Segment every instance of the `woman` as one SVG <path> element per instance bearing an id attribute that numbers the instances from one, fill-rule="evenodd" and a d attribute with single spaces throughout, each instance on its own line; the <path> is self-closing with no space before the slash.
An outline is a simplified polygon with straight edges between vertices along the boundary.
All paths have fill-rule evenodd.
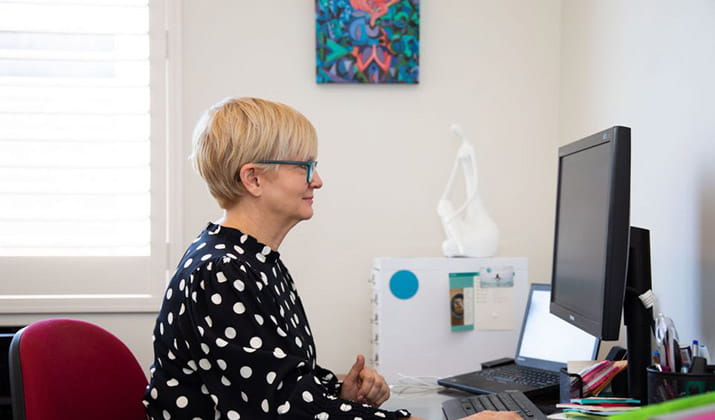
<path id="1" fill-rule="evenodd" d="M 188 248 L 168 286 L 153 334 L 155 357 L 144 402 L 152 419 L 306 419 L 392 419 L 410 417 L 406 410 L 388 411 L 377 408 L 389 397 L 389 388 L 382 377 L 364 365 L 364 357 L 359 356 L 342 384 L 333 373 L 317 365 L 314 340 L 301 302 L 292 279 L 277 250 L 286 235 L 298 222 L 312 217 L 314 191 L 322 187 L 322 180 L 316 171 L 317 141 L 315 130 L 306 118 L 288 106 L 254 98 L 226 99 L 209 109 L 198 123 L 194 133 L 192 158 L 195 168 L 208 184 L 209 191 L 224 211 L 223 216 L 204 230 Z"/>

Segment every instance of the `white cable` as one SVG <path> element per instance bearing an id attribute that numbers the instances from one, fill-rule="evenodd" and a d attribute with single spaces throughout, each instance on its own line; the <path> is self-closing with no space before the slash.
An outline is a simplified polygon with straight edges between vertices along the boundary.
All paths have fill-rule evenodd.
<path id="1" fill-rule="evenodd" d="M 442 387 L 436 383 L 438 377 L 434 376 L 411 376 L 398 373 L 399 379 L 393 384 L 390 387 L 392 391 L 397 394 L 416 393 L 430 391 L 434 391 L 442 389 Z"/>

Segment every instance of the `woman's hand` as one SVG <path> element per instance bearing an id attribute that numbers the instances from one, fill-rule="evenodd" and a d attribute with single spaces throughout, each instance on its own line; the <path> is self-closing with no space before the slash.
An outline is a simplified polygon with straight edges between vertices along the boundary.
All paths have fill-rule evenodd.
<path id="1" fill-rule="evenodd" d="M 358 355 L 356 361 L 344 379 L 341 390 L 340 397 L 346 399 L 361 403 L 365 403 L 377 408 L 388 399 L 390 395 L 390 391 L 389 387 L 382 376 L 378 374 L 375 370 L 365 367 L 365 359 L 363 355 Z"/>

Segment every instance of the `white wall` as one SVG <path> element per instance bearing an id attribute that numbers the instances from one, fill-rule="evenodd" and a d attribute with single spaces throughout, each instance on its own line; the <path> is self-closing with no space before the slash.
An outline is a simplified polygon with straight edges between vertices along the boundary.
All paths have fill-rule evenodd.
<path id="1" fill-rule="evenodd" d="M 664 312 L 672 317 L 678 326 L 681 340 L 705 339 L 711 349 L 715 344 L 715 307 L 711 304 L 715 293 L 715 175 L 715 149 L 712 145 L 715 133 L 715 2 L 707 0 L 670 1 L 666 0 L 652 1 L 589 0 L 576 2 L 564 0 L 562 9 L 561 54 L 560 135 L 562 144 L 616 124 L 632 127 L 631 224 L 651 229 L 653 283 Z"/>
<path id="2" fill-rule="evenodd" d="M 184 82 L 183 143 L 188 151 L 191 129 L 202 110 L 227 95 L 257 96 L 288 103 L 307 115 L 318 129 L 320 145 L 319 170 L 326 186 L 316 194 L 314 219 L 298 226 L 287 238 L 280 250 L 295 279 L 316 334 L 320 364 L 345 372 L 358 352 L 369 353 L 369 290 L 367 281 L 372 259 L 378 256 L 439 256 L 443 234 L 435 209 L 458 146 L 447 129 L 452 122 L 459 121 L 475 145 L 479 160 L 483 200 L 502 232 L 500 256 L 528 256 L 531 280 L 547 281 L 554 184 L 552 180 L 557 129 L 560 2 L 553 0 L 539 2 L 452 0 L 448 3 L 421 1 L 420 84 L 413 86 L 317 85 L 315 80 L 314 0 L 272 1 L 215 0 L 207 2 L 184 1 Z M 200 180 L 186 165 L 184 186 L 185 242 L 219 214 Z"/>

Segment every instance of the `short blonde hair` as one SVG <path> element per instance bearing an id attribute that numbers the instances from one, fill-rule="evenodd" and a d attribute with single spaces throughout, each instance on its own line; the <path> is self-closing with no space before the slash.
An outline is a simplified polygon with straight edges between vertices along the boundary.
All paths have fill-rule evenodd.
<path id="1" fill-rule="evenodd" d="M 317 137 L 315 129 L 305 116 L 287 105 L 257 98 L 227 98 L 209 108 L 202 116 L 194 129 L 191 159 L 194 167 L 206 182 L 211 194 L 223 209 L 231 208 L 246 192 L 239 178 L 240 168 L 245 164 L 262 160 L 284 160 L 288 159 L 311 160 L 317 158 Z M 265 170 L 275 169 L 277 165 L 266 165 Z"/>

